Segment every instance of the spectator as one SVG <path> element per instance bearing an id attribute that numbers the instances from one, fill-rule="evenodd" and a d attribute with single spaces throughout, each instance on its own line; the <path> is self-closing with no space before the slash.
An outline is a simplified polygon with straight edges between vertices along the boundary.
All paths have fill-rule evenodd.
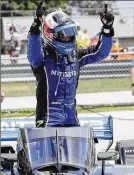
<path id="1" fill-rule="evenodd" d="M 134 97 L 134 57 L 132 60 L 132 66 L 130 71 L 130 75 L 132 84 L 132 94 Z"/>
<path id="2" fill-rule="evenodd" d="M 78 48 L 82 47 L 86 47 L 90 45 L 90 39 L 88 35 L 87 36 L 87 32 L 86 28 L 83 32 L 81 29 L 80 25 L 77 23 L 76 22 L 78 33 L 77 37 L 76 35 L 76 40 L 77 46 Z"/>
<path id="3" fill-rule="evenodd" d="M 5 95 L 3 91 L 1 89 L 0 100 L 1 104 L 2 103 L 4 99 Z"/>
<path id="4" fill-rule="evenodd" d="M 21 47 L 21 41 L 20 36 L 17 32 L 15 27 L 13 26 L 12 25 L 9 29 L 9 32 L 11 36 L 10 45 L 9 49 L 9 53 L 11 58 L 14 57 L 18 57 L 20 55 Z M 16 60 L 15 59 L 11 59 L 12 64 L 13 63 L 16 63 Z"/>
<path id="5" fill-rule="evenodd" d="M 91 42 L 87 32 L 87 29 L 84 29 L 83 31 L 85 35 L 85 39 L 86 37 L 85 41 L 86 39 L 88 44 L 89 44 L 88 47 L 90 45 L 90 41 Z"/>

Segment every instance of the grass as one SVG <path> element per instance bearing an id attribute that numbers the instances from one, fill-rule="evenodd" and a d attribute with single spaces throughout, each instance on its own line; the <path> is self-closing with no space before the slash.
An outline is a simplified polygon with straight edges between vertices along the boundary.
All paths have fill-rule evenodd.
<path id="1" fill-rule="evenodd" d="M 18 117 L 30 116 L 34 116 L 35 114 L 35 109 L 23 109 L 19 110 L 2 110 L 1 113 L 1 118 L 5 118 Z"/>
<path id="2" fill-rule="evenodd" d="M 78 106 L 77 105 L 77 110 L 78 114 L 83 113 L 93 113 L 106 112 L 115 111 L 130 110 L 134 110 L 134 106 L 117 106 L 113 107 L 115 106 L 98 107 L 91 108 L 89 107 L 90 108 L 85 108 Z M 35 109 L 24 109 L 20 110 L 2 110 L 1 113 L 1 118 L 19 117 L 24 117 L 24 116 L 26 117 L 35 115 Z"/>
<path id="3" fill-rule="evenodd" d="M 134 110 L 134 106 L 132 105 L 133 106 L 129 105 L 131 106 L 106 106 L 94 107 L 90 107 L 92 108 L 88 107 L 86 108 L 82 107 L 78 106 L 80 107 L 77 107 L 78 113 L 83 113 L 98 112 L 105 112 L 116 111 L 120 111 L 125 110 L 123 111 L 128 110 Z"/>
<path id="4" fill-rule="evenodd" d="M 105 79 L 101 79 L 87 80 L 79 81 L 77 92 L 78 93 L 82 93 L 99 92 L 106 92 L 117 91 L 121 91 L 130 90 L 131 86 L 130 78 L 119 78 L 113 79 L 115 78 L 111 79 L 113 78 L 109 79 L 111 78 L 107 79 L 109 78 Z"/>
<path id="5" fill-rule="evenodd" d="M 4 92 L 6 97 L 15 97 L 30 96 L 35 96 L 36 85 L 35 83 L 31 83 L 27 82 L 29 83 L 2 83 L 1 87 L 3 91 Z"/>
<path id="6" fill-rule="evenodd" d="M 117 78 L 115 79 L 105 79 L 85 80 L 79 80 L 78 88 L 77 89 L 77 93 L 82 93 L 101 92 L 121 91 L 131 90 L 131 86 L 130 78 Z M 14 97 L 31 96 L 35 96 L 36 86 L 36 85 L 37 84 L 28 82 L 29 83 L 2 83 L 2 85 L 1 86 L 5 94 L 5 97 Z M 96 112 L 106 112 L 113 111 L 130 110 L 134 110 L 134 106 L 119 106 L 115 107 L 111 106 L 106 106 L 108 107 L 101 107 L 91 108 L 85 109 L 81 107 L 77 107 L 78 114 L 79 113 L 90 113 L 91 111 Z M 30 116 L 35 114 L 35 109 L 25 109 L 21 110 L 11 110 L 1 111 L 1 117 L 13 117 Z"/>
<path id="7" fill-rule="evenodd" d="M 131 85 L 130 78 L 118 78 L 114 79 L 110 78 L 112 79 L 104 79 L 86 80 L 79 80 L 78 88 L 77 89 L 77 93 L 83 93 L 100 92 L 105 92 L 118 91 L 122 91 L 131 90 Z M 4 92 L 6 97 L 13 97 L 30 96 L 35 96 L 36 86 L 36 84 L 32 82 L 27 82 L 29 83 L 2 83 L 2 85 L 1 86 Z"/>

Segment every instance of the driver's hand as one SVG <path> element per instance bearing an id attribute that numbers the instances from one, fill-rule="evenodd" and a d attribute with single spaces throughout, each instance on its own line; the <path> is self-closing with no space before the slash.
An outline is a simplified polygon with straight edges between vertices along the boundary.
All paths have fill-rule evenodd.
<path id="1" fill-rule="evenodd" d="M 45 12 L 45 8 L 43 6 L 42 8 L 43 1 L 41 1 L 37 7 L 34 19 L 34 21 L 31 26 L 30 29 L 30 33 L 35 34 L 39 34 L 40 32 L 40 27 L 42 23 L 43 18 L 42 20 L 42 18 Z"/>
<path id="2" fill-rule="evenodd" d="M 114 19 L 114 15 L 113 14 L 108 12 L 105 14 L 105 12 L 101 12 L 100 14 L 100 18 L 103 25 L 103 28 L 107 29 L 111 29 L 113 25 Z"/>
<path id="3" fill-rule="evenodd" d="M 45 7 L 42 7 L 43 1 L 41 1 L 38 5 L 36 11 L 34 21 L 35 21 L 40 25 L 42 21 L 42 18 L 45 13 Z"/>
<path id="4" fill-rule="evenodd" d="M 103 25 L 102 28 L 102 33 L 106 36 L 114 36 L 113 21 L 114 23 L 114 15 L 112 13 L 108 12 L 107 8 L 107 4 L 104 5 L 106 5 L 104 9 L 100 14 L 100 18 Z"/>
<path id="5" fill-rule="evenodd" d="M 45 11 L 45 9 L 46 8 L 42 7 L 43 1 L 41 1 L 38 5 L 36 11 L 36 17 L 39 18 L 43 16 Z"/>

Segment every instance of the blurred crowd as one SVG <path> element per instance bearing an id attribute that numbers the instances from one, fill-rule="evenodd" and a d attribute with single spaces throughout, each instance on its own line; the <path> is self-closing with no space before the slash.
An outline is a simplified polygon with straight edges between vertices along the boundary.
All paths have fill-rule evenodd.
<path id="1" fill-rule="evenodd" d="M 1 88 L 0 100 L 1 104 L 3 102 L 5 94 L 4 93 Z"/>
<path id="2" fill-rule="evenodd" d="M 78 35 L 76 36 L 76 40 L 77 46 L 78 48 L 88 46 L 90 45 L 90 39 L 87 33 L 87 29 L 84 29 L 82 32 L 82 30 L 79 23 L 76 22 L 77 29 L 78 31 Z"/>
<path id="3" fill-rule="evenodd" d="M 21 47 L 21 38 L 16 29 L 14 26 L 11 26 L 9 29 L 10 36 L 11 36 L 9 48 L 9 53 L 11 61 L 11 63 L 16 63 L 17 60 L 12 58 L 14 57 L 18 57 L 20 55 Z"/>

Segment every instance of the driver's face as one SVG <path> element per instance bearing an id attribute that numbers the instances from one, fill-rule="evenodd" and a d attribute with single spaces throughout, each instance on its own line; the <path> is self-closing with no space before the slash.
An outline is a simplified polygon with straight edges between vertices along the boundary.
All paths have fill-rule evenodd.
<path id="1" fill-rule="evenodd" d="M 66 36 L 62 38 L 62 41 L 66 41 L 67 42 L 71 40 L 72 39 L 68 36 Z"/>

